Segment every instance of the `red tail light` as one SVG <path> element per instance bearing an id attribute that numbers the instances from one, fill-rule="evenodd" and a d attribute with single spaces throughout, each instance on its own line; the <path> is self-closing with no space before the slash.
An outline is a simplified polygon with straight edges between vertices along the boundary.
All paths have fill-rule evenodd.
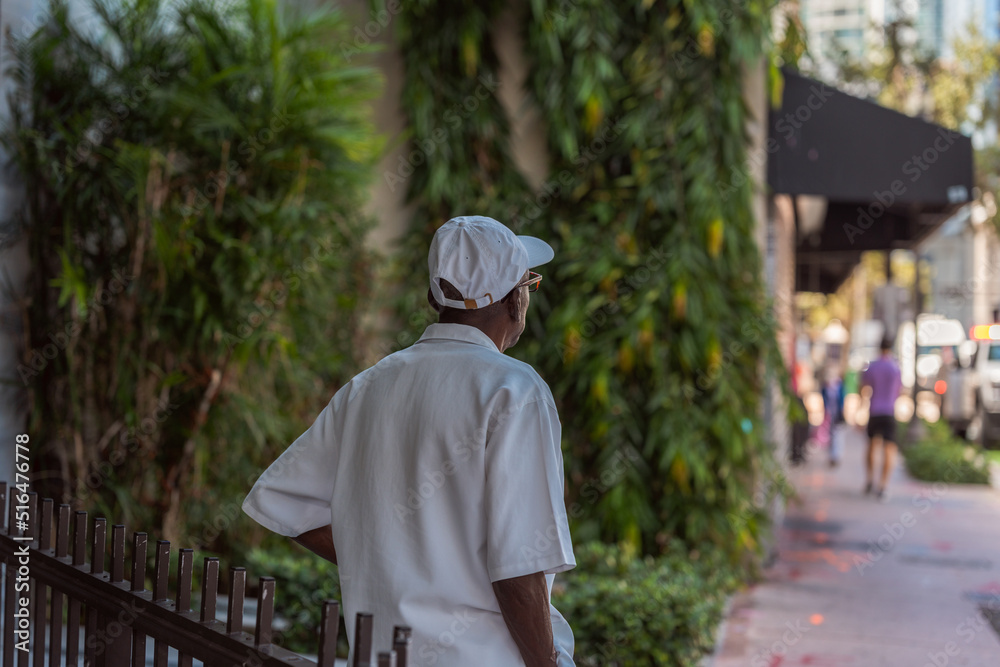
<path id="1" fill-rule="evenodd" d="M 935 382 L 934 389 L 935 393 L 942 395 L 946 392 L 947 388 L 947 383 L 943 380 L 939 380 Z"/>

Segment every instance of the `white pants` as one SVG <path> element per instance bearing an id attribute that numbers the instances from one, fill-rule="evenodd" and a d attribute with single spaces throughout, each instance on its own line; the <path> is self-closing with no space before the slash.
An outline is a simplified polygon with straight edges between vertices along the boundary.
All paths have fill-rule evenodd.
<path id="1" fill-rule="evenodd" d="M 842 455 L 844 443 L 845 442 L 848 425 L 842 422 L 831 425 L 830 449 L 829 453 L 831 461 L 839 461 Z"/>

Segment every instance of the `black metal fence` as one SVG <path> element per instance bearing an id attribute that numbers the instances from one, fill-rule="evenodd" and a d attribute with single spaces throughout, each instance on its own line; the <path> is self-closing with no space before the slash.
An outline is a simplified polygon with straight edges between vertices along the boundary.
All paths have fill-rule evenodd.
<path id="1" fill-rule="evenodd" d="M 178 667 L 190 667 L 194 660 L 218 667 L 334 667 L 340 603 L 328 600 L 323 604 L 317 663 L 272 644 L 275 582 L 273 577 L 259 577 L 256 623 L 253 634 L 243 631 L 246 569 L 230 566 L 228 607 L 225 622 L 216 619 L 220 563 L 216 557 L 204 558 L 200 610 L 190 609 L 194 550 L 179 549 L 175 592 L 168 591 L 170 542 L 157 540 L 151 590 L 145 589 L 148 542 L 146 533 L 136 532 L 132 535 L 130 571 L 126 580 L 125 525 L 112 525 L 110 569 L 105 570 L 107 519 L 95 518 L 90 533 L 90 562 L 86 560 L 88 529 L 87 511 L 72 512 L 68 504 L 54 509 L 53 500 L 14 488 L 0 481 L 0 561 L 2 565 L 2 667 L 35 667 L 80 665 L 82 636 L 83 663 L 88 667 L 167 666 L 170 647 L 176 650 Z M 377 663 L 372 663 L 372 614 L 357 614 L 352 667 L 407 667 L 411 629 L 396 626 L 391 651 L 378 653 Z M 153 639 L 152 657 L 147 659 L 147 639 Z"/>

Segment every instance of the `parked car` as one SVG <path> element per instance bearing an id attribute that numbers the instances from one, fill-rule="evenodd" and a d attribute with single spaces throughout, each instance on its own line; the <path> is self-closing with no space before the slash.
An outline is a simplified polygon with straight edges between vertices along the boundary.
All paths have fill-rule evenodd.
<path id="1" fill-rule="evenodd" d="M 901 326 L 897 335 L 896 348 L 904 387 L 911 389 L 916 382 L 917 391 L 934 391 L 943 368 L 956 357 L 958 346 L 967 341 L 964 328 L 959 320 L 946 318 L 942 315 L 934 314 L 921 314 L 917 319 L 917 332 L 916 349 L 914 351 L 913 324 L 908 322 Z"/>
<path id="2" fill-rule="evenodd" d="M 942 396 L 942 416 L 956 433 L 973 442 L 978 442 L 987 447 L 1000 440 L 1000 324 L 974 326 L 971 330 L 971 340 L 960 346 L 954 361 L 949 368 L 944 370 L 937 384 Z"/>

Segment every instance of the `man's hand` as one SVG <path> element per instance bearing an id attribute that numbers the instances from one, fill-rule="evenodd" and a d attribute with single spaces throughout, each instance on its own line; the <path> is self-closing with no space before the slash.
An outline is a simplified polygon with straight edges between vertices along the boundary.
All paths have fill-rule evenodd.
<path id="1" fill-rule="evenodd" d="M 493 588 L 505 622 L 516 644 L 527 667 L 557 667 L 557 657 L 554 648 L 547 583 L 543 573 L 539 572 L 528 575 L 493 582 Z"/>
<path id="2" fill-rule="evenodd" d="M 320 527 L 306 532 L 292 539 L 323 558 L 337 565 L 337 557 L 332 536 L 332 526 L 328 523 L 326 526 Z"/>

